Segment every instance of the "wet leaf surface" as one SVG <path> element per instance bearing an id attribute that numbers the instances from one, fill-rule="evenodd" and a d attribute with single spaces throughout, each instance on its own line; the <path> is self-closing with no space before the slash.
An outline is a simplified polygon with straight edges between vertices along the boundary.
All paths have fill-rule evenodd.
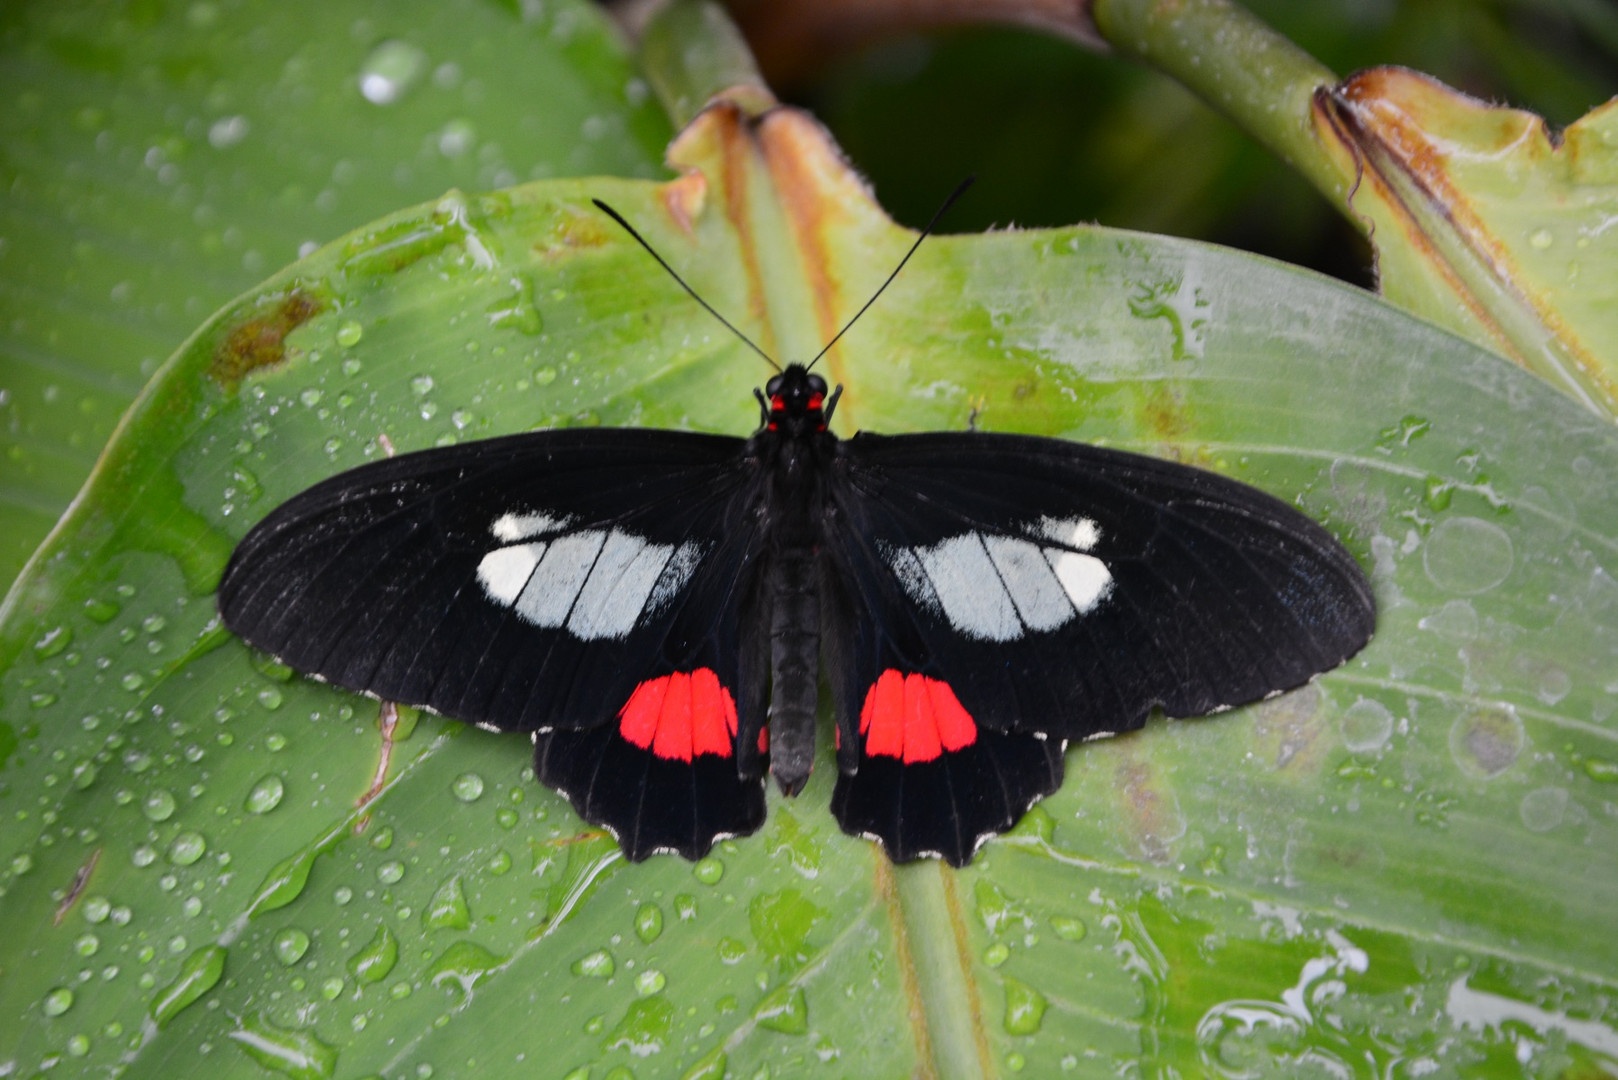
<path id="1" fill-rule="evenodd" d="M 1225 249 L 1091 228 L 938 238 L 830 358 L 847 431 L 979 427 L 1085 438 L 1209 466 L 1293 500 L 1337 531 L 1373 575 L 1382 609 L 1378 637 L 1358 659 L 1314 684 L 1259 706 L 1070 749 L 1067 784 L 961 873 L 930 863 L 895 868 L 831 820 L 829 726 L 814 778 L 795 803 L 772 796 L 767 826 L 695 865 L 667 856 L 634 866 L 530 776 L 527 743 L 424 715 L 395 725 L 388 776 L 366 805 L 382 744 L 377 703 L 305 680 L 243 647 L 213 622 L 211 589 L 232 543 L 281 499 L 392 444 L 403 451 L 544 425 L 628 424 L 746 433 L 762 367 L 592 209 L 592 196 L 618 206 L 708 300 L 787 358 L 811 352 L 878 283 L 910 241 L 871 204 L 811 123 L 779 112 L 752 134 L 717 110 L 675 143 L 683 181 L 557 180 L 439 201 L 380 220 L 291 266 L 205 324 L 144 395 L 88 492 L 4 613 L 0 889 L 0 1001 L 6 1062 L 24 1076 L 48 1064 L 129 1076 L 730 1075 L 1095 1075 L 1151 1063 L 1189 1075 L 1591 1073 L 1618 1058 L 1618 924 L 1601 884 L 1618 881 L 1614 734 L 1618 440 L 1610 427 L 1508 363 L 1349 287 Z M 274 359 L 220 376 L 239 331 L 297 299 Z"/>

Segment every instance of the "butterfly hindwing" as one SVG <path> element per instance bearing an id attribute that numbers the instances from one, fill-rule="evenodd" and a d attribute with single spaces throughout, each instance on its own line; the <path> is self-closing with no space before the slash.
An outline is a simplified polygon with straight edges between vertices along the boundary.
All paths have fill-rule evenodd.
<path id="1" fill-rule="evenodd" d="M 764 536 L 746 507 L 757 497 L 757 479 L 736 438 L 641 430 L 545 431 L 405 455 L 356 469 L 310 489 L 277 509 L 242 542 L 221 583 L 218 605 L 227 624 L 244 638 L 301 671 L 388 699 L 419 705 L 491 728 L 533 733 L 539 778 L 567 794 L 586 819 L 614 830 L 632 859 L 669 848 L 697 858 L 717 836 L 755 830 L 763 818 L 762 776 L 755 751 L 738 766 L 738 745 L 753 747 L 763 722 L 765 674 L 742 645 L 750 586 Z"/>
<path id="2" fill-rule="evenodd" d="M 963 863 L 984 837 L 1008 827 L 1034 800 L 1058 787 L 1065 742 L 1139 728 L 1154 705 L 1174 716 L 1199 715 L 1297 686 L 1356 652 L 1370 636 L 1375 613 L 1368 587 L 1354 560 L 1316 523 L 1261 492 L 1207 472 L 1135 455 L 1053 440 L 962 433 L 859 437 L 846 441 L 831 489 L 827 526 L 827 654 L 838 721 L 841 773 L 833 807 L 846 829 L 878 836 L 896 859 L 927 851 Z"/>

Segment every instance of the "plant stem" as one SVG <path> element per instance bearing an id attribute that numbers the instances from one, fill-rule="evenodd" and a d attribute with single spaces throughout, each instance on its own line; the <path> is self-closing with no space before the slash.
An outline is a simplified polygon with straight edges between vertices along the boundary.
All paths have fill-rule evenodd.
<path id="1" fill-rule="evenodd" d="M 1102 34 L 1116 51 L 1175 78 L 1302 174 L 1342 210 L 1353 178 L 1344 175 L 1316 134 L 1312 108 L 1315 91 L 1335 84 L 1338 76 L 1231 0 L 1190 0 L 1169 4 L 1156 0 L 1096 0 L 1090 13 Z"/>
<path id="2" fill-rule="evenodd" d="M 746 42 L 723 8 L 710 0 L 673 0 L 651 16 L 641 34 L 640 61 L 647 78 L 677 128 L 686 126 L 713 98 L 723 95 L 753 116 L 777 104 L 757 67 Z"/>

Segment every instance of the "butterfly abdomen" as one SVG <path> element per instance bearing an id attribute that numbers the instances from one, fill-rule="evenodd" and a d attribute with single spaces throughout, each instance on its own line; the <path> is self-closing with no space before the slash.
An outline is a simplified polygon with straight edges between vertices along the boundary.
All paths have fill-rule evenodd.
<path id="1" fill-rule="evenodd" d="M 771 769 L 784 793 L 795 796 L 809 777 L 813 759 L 815 715 L 817 711 L 820 623 L 818 568 L 812 548 L 792 547 L 775 551 L 769 569 L 772 686 L 770 707 Z"/>

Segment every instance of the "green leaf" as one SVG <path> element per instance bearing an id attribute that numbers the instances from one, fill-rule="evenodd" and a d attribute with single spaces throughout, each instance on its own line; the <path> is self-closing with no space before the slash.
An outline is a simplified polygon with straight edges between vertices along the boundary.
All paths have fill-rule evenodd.
<path id="1" fill-rule="evenodd" d="M 140 2 L 127 4 L 59 3 L 9 4 L 0 19 L 0 238 L 0 518 L 0 582 L 9 583 L 81 486 L 103 444 L 141 386 L 205 316 L 301 253 L 373 219 L 453 189 L 480 190 L 547 176 L 605 173 L 654 177 L 670 129 L 599 11 L 587 4 L 558 2 L 523 7 L 480 0 L 257 4 Z"/>
<path id="2" fill-rule="evenodd" d="M 829 725 L 814 778 L 795 803 L 771 795 L 769 823 L 695 866 L 669 856 L 634 865 L 531 778 L 528 743 L 429 717 L 384 743 L 376 704 L 258 659 L 214 622 L 211 587 L 235 538 L 284 497 L 393 446 L 401 451 L 544 425 L 630 424 L 746 433 L 763 368 L 588 203 L 602 197 L 626 214 L 702 294 L 785 358 L 811 354 L 884 277 L 912 237 L 886 220 L 813 122 L 784 109 L 754 120 L 724 106 L 704 113 L 673 145 L 680 181 L 555 180 L 433 202 L 380 220 L 280 272 L 206 322 L 145 392 L 76 506 L 9 599 L 0 622 L 6 828 L 0 858 L 0 1039 L 21 1073 L 65 1060 L 130 1076 L 491 1074 L 783 1075 L 1119 1072 L 1144 1059 L 1187 1076 L 1430 1062 L 1448 1069 L 1597 1069 L 1614 1058 L 1618 918 L 1599 883 L 1618 880 L 1612 730 L 1618 441 L 1610 427 L 1500 359 L 1349 287 L 1225 249 L 1091 228 L 937 238 L 828 359 L 847 431 L 979 427 L 1085 438 L 1205 464 L 1293 500 L 1338 531 L 1372 572 L 1382 607 L 1377 639 L 1345 668 L 1261 706 L 1069 749 L 1067 784 L 960 873 L 931 862 L 897 868 L 830 819 Z M 202 949 L 223 960 L 218 981 L 159 1029 L 144 1020 Z"/>

